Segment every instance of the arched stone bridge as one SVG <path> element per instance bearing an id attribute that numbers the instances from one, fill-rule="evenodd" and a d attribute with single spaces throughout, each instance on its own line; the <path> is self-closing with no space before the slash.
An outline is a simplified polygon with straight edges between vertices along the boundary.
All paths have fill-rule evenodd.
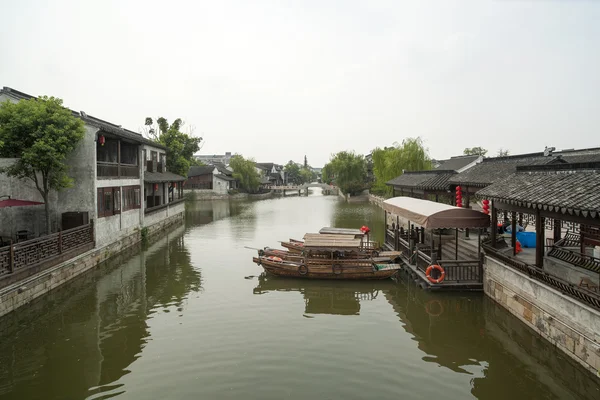
<path id="1" fill-rule="evenodd" d="M 268 186 L 269 189 L 274 190 L 305 190 L 309 188 L 315 187 L 319 187 L 323 189 L 333 190 L 337 190 L 338 188 L 336 186 L 332 186 L 324 183 L 319 183 L 313 182 L 315 183 L 307 183 L 300 185 L 294 185 L 278 186 L 274 185 Z"/>

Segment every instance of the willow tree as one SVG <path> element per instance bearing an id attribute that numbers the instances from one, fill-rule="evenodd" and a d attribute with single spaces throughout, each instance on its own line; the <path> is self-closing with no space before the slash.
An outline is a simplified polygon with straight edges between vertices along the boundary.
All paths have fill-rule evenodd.
<path id="1" fill-rule="evenodd" d="M 396 143 L 393 147 L 377 148 L 372 151 L 373 165 L 373 172 L 375 176 L 375 182 L 371 190 L 372 192 L 380 194 L 391 194 L 392 189 L 386 185 L 386 182 L 401 175 L 405 171 L 412 171 L 427 170 L 431 169 L 431 160 L 429 156 L 428 151 L 424 146 L 420 138 L 407 138 L 400 144 Z"/>
<path id="2" fill-rule="evenodd" d="M 64 107 L 61 99 L 52 97 L 43 96 L 38 98 L 24 99 L 16 103 L 8 101 L 0 105 L 0 157 L 18 158 L 16 162 L 10 166 L 0 169 L 0 173 L 32 181 L 42 197 L 45 205 L 46 233 L 51 234 L 49 195 L 52 190 L 57 191 L 74 186 L 74 181 L 68 174 L 67 158 L 83 138 L 85 131 L 83 121 L 73 115 L 71 111 Z"/>
<path id="3" fill-rule="evenodd" d="M 333 155 L 330 160 L 324 167 L 322 171 L 324 181 L 328 183 L 335 182 L 336 186 L 345 194 L 355 195 L 361 193 L 366 187 L 367 171 L 365 158 L 361 155 L 358 155 L 353 152 L 342 151 Z"/>
<path id="4" fill-rule="evenodd" d="M 246 159 L 240 155 L 236 154 L 230 160 L 229 164 L 233 171 L 233 177 L 240 183 L 240 187 L 250 193 L 258 191 L 260 184 L 260 176 L 255 166 L 255 162 L 250 159 Z"/>

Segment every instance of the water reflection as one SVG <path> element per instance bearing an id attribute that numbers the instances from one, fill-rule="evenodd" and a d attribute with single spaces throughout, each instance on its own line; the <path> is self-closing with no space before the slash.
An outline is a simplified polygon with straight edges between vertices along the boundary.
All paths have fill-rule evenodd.
<path id="1" fill-rule="evenodd" d="M 383 210 L 373 206 L 368 203 L 349 203 L 341 201 L 336 203 L 331 221 L 331 226 L 343 228 L 359 228 L 363 225 L 367 225 L 371 230 L 371 239 L 383 243 L 384 237 L 384 222 L 385 216 Z"/>
<path id="2" fill-rule="evenodd" d="M 184 310 L 183 301 L 190 293 L 201 290 L 201 274 L 192 267 L 182 236 L 184 228 L 180 228 L 162 238 L 143 252 L 126 261 L 117 259 L 75 280 L 22 309 L 3 318 L 0 330 L 0 398 L 23 398 L 68 399 L 83 398 L 90 394 L 111 390 L 111 396 L 120 393 L 119 385 L 113 384 L 129 372 L 128 367 L 139 357 L 150 335 L 147 322 L 155 308 L 175 307 L 181 314 Z M 39 387 L 44 388 L 42 397 Z"/>
<path id="3" fill-rule="evenodd" d="M 414 284 L 402 282 L 391 290 L 387 290 L 383 293 L 403 324 L 404 330 L 412 335 L 423 355 L 422 361 L 435 363 L 458 373 L 473 375 L 471 393 L 478 399 L 542 398 L 555 399 L 592 399 L 598 396 L 598 385 L 589 374 L 574 371 L 582 371 L 580 367 L 522 324 L 517 319 L 488 299 L 479 295 L 430 293 L 417 288 Z"/>
<path id="4" fill-rule="evenodd" d="M 189 200 L 186 204 L 186 209 L 185 218 L 188 231 L 196 227 L 232 217 L 230 227 L 234 237 L 238 237 L 240 233 L 246 230 L 254 230 L 256 222 L 255 202 L 249 201 L 225 200 L 211 200 L 197 201 Z"/>
<path id="5" fill-rule="evenodd" d="M 263 273 L 258 278 L 258 285 L 253 289 L 253 294 L 267 294 L 274 291 L 298 292 L 304 297 L 305 305 L 304 314 L 360 315 L 360 303 L 377 299 L 382 289 L 391 287 L 389 282 L 363 282 L 341 281 L 317 281 L 283 278 L 273 276 Z"/>

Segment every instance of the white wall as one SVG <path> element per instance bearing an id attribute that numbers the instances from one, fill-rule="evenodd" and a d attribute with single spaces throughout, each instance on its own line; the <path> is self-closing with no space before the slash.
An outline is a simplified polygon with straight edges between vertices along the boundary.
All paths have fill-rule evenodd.
<path id="1" fill-rule="evenodd" d="M 229 189 L 229 181 L 223 180 L 213 175 L 213 192 L 217 193 L 218 194 L 227 194 Z"/>

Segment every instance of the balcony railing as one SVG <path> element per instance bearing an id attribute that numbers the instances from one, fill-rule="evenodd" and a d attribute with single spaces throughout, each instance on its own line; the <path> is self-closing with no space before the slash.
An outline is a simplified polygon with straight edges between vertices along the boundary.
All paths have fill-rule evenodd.
<path id="1" fill-rule="evenodd" d="M 517 260 L 503 253 L 492 247 L 490 243 L 486 242 L 482 244 L 487 255 L 502 262 L 503 264 L 527 275 L 532 279 L 539 281 L 557 290 L 566 295 L 593 307 L 600 310 L 600 294 L 575 285 L 549 273 L 537 267 L 531 266 L 519 260 Z"/>
<path id="2" fill-rule="evenodd" d="M 97 178 L 139 178 L 139 168 L 137 165 L 123 164 L 113 163 L 97 162 Z"/>

